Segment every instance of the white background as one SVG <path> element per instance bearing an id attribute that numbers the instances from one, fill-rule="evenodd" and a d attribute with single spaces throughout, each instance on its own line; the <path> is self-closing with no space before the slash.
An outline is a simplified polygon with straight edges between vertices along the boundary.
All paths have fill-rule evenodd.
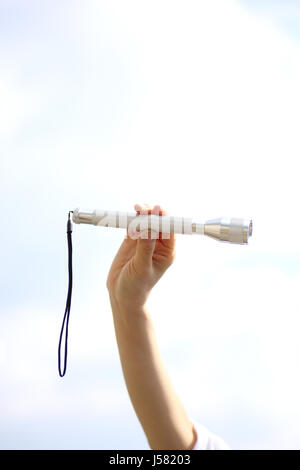
<path id="1" fill-rule="evenodd" d="M 132 449 L 149 448 L 128 396 L 120 365 L 105 282 L 112 260 L 125 235 L 124 231 L 77 225 L 73 228 L 74 282 L 69 337 L 69 358 L 67 374 L 62 380 L 57 372 L 57 345 L 67 292 L 67 259 L 66 226 L 67 212 L 76 207 L 133 211 L 134 203 L 160 204 L 173 215 L 206 218 L 224 216 L 253 218 L 253 236 L 248 246 L 223 244 L 204 237 L 178 236 L 176 261 L 155 288 L 149 301 L 161 350 L 169 372 L 189 415 L 222 437 L 233 449 L 300 449 L 299 298 L 300 267 L 299 238 L 299 157 L 300 57 L 299 40 L 300 10 L 298 2 L 240 2 L 232 0 L 188 1 L 143 1 L 0 0 L 0 153 L 1 230 L 0 363 L 1 384 L 0 417 L 0 448 L 5 449 Z"/>

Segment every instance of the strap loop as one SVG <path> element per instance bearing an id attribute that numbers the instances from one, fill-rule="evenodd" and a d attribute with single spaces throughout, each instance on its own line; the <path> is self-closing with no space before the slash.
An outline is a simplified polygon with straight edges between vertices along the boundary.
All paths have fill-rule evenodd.
<path id="1" fill-rule="evenodd" d="M 72 287 L 73 282 L 72 265 L 72 223 L 70 217 L 70 213 L 74 211 L 69 211 L 68 215 L 67 230 L 68 257 L 68 277 L 69 281 L 67 299 L 66 303 L 66 307 L 64 315 L 60 334 L 58 350 L 58 366 L 59 374 L 62 378 L 65 375 L 67 366 L 68 339 L 68 332 L 70 311 L 71 307 Z M 64 331 L 65 331 L 64 361 L 63 372 L 61 366 L 61 348 Z"/>

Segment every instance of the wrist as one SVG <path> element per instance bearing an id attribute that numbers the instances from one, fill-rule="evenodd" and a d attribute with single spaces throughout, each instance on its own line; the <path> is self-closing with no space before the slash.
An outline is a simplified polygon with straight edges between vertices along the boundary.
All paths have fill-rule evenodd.
<path id="1" fill-rule="evenodd" d="M 142 300 L 135 298 L 134 300 L 130 298 L 118 297 L 113 291 L 109 290 L 109 294 L 110 302 L 113 314 L 118 317 L 128 320 L 134 318 L 143 316 L 148 317 L 149 313 L 148 308 L 146 302 L 146 297 Z"/>
<path id="2" fill-rule="evenodd" d="M 119 346 L 122 344 L 127 351 L 139 349 L 140 361 L 148 349 L 147 344 L 154 331 L 154 327 L 152 319 L 148 309 L 147 305 L 131 305 L 130 307 L 118 301 L 111 295 L 110 300 L 112 313 L 115 330 Z M 145 363 L 148 361 L 149 357 L 144 357 L 142 362 Z"/>
<path id="3" fill-rule="evenodd" d="M 152 290 L 148 290 L 140 288 L 133 292 L 127 289 L 123 293 L 116 287 L 108 289 L 111 304 L 120 309 L 128 311 L 133 311 L 131 310 L 137 311 L 142 310 L 146 308 L 146 303 L 151 291 Z"/>

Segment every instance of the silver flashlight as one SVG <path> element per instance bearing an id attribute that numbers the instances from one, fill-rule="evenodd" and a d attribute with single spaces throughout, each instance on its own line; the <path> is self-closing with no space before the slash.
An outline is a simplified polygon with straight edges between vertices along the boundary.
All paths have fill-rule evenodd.
<path id="1" fill-rule="evenodd" d="M 248 244 L 248 238 L 252 236 L 253 224 L 252 220 L 240 218 L 231 218 L 223 217 L 206 221 L 200 221 L 185 217 L 149 214 L 150 215 L 137 215 L 137 213 L 105 210 L 101 210 L 87 211 L 76 208 L 72 214 L 72 219 L 75 224 L 91 224 L 96 226 L 120 228 L 131 229 L 136 231 L 151 230 L 162 233 L 164 238 L 169 238 L 169 233 L 182 234 L 198 234 L 205 235 L 220 241 L 238 244 Z"/>

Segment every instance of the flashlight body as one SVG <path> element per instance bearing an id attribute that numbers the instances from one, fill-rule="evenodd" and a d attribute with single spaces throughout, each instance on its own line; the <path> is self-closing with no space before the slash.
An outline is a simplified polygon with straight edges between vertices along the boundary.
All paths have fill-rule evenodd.
<path id="1" fill-rule="evenodd" d="M 220 218 L 207 221 L 199 221 L 191 218 L 151 214 L 147 215 L 137 215 L 137 213 L 105 210 L 83 211 L 85 210 L 75 209 L 72 215 L 73 222 L 79 224 L 91 224 L 97 226 L 118 228 L 131 229 L 136 231 L 140 231 L 150 229 L 166 235 L 164 238 L 169 238 L 168 234 L 172 233 L 177 234 L 202 234 L 221 241 L 240 244 L 248 244 L 248 236 L 252 236 L 252 220 L 239 218 Z"/>

